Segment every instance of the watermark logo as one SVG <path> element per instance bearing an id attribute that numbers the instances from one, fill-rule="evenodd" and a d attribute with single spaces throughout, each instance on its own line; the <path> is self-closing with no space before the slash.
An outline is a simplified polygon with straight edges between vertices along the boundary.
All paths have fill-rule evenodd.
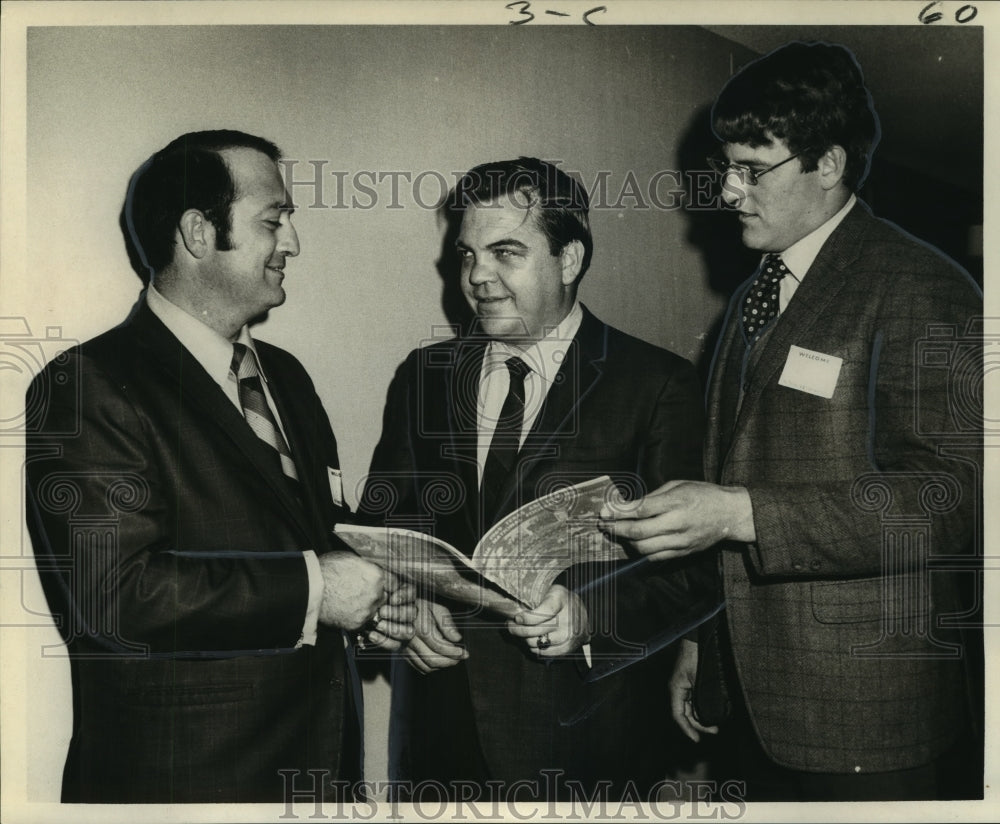
<path id="1" fill-rule="evenodd" d="M 444 207 L 463 207 L 461 183 L 466 171 L 378 169 L 332 169 L 329 159 L 285 159 L 281 162 L 286 186 L 298 208 L 365 211 L 379 209 L 391 211 L 413 208 L 436 211 Z M 725 208 L 724 187 L 731 200 L 741 200 L 744 194 L 721 180 L 718 173 L 709 169 L 661 169 L 646 173 L 627 170 L 624 174 L 601 169 L 588 178 L 577 172 L 569 171 L 580 181 L 588 195 L 591 211 L 632 209 L 643 211 L 704 211 Z"/>
<path id="2" fill-rule="evenodd" d="M 562 769 L 541 769 L 539 777 L 508 782 L 493 779 L 480 783 L 469 781 L 369 781 L 354 783 L 332 780 L 326 770 L 279 770 L 284 782 L 284 810 L 279 819 L 413 821 L 475 821 L 508 819 L 521 821 L 606 820 L 672 821 L 677 820 L 738 820 L 746 814 L 745 782 L 663 779 L 650 788 L 640 788 L 632 780 L 617 788 L 610 780 L 583 781 L 566 777 Z"/>

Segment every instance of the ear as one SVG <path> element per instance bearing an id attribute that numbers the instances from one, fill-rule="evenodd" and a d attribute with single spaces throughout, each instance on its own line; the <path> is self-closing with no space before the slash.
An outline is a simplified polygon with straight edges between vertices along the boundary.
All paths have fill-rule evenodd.
<path id="1" fill-rule="evenodd" d="M 821 186 L 826 190 L 831 190 L 841 183 L 845 172 L 846 164 L 846 152 L 840 145 L 834 144 L 818 159 L 818 168 Z"/>
<path id="2" fill-rule="evenodd" d="M 215 232 L 214 227 L 201 211 L 194 209 L 189 209 L 182 214 L 178 224 L 178 233 L 183 244 L 188 253 L 193 257 L 200 260 L 215 246 Z"/>
<path id="3" fill-rule="evenodd" d="M 574 240 L 565 245 L 560 253 L 560 258 L 562 270 L 561 277 L 563 285 L 568 286 L 572 285 L 578 278 L 582 267 L 584 252 L 584 248 L 582 242 L 578 240 Z"/>

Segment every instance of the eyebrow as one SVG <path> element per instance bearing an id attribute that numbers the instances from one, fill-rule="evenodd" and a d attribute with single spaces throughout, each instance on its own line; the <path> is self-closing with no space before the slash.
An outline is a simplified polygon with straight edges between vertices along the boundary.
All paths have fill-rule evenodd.
<path id="1" fill-rule="evenodd" d="M 502 238 L 488 244 L 485 248 L 490 249 L 502 247 L 515 247 L 524 250 L 530 249 L 525 243 L 513 238 Z M 455 244 L 457 248 L 470 248 L 461 239 L 457 239 Z"/>
<path id="2" fill-rule="evenodd" d="M 752 156 L 750 157 L 735 157 L 728 160 L 728 163 L 735 165 L 748 166 L 764 166 L 769 165 L 758 156 Z"/>
<path id="3" fill-rule="evenodd" d="M 295 211 L 295 206 L 287 200 L 281 199 L 283 200 L 276 200 L 266 205 L 261 211 L 264 212 L 272 210 L 276 210 L 280 212 L 286 212 L 290 214 Z"/>

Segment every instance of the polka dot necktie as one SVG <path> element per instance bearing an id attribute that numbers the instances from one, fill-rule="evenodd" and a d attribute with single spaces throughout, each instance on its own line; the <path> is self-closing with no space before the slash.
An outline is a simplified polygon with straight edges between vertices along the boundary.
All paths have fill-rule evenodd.
<path id="1" fill-rule="evenodd" d="M 779 309 L 779 291 L 782 278 L 791 274 L 778 254 L 768 254 L 763 261 L 758 275 L 751 286 L 744 301 L 742 320 L 748 345 L 752 345 L 758 341 L 769 323 L 777 316 Z"/>

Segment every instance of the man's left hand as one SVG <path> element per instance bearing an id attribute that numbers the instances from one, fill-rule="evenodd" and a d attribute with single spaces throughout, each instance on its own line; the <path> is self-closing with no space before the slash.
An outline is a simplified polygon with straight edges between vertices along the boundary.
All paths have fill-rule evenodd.
<path id="1" fill-rule="evenodd" d="M 577 650 L 589 640 L 588 615 L 582 599 L 575 593 L 560 585 L 553 585 L 536 609 L 519 613 L 514 620 L 507 622 L 507 629 L 513 635 L 524 639 L 528 646 L 541 657 L 557 657 Z"/>
<path id="2" fill-rule="evenodd" d="M 414 585 L 387 573 L 386 602 L 380 606 L 371 620 L 361 629 L 366 646 L 375 646 L 390 651 L 398 650 L 414 636 L 414 622 L 416 615 L 416 590 Z"/>
<path id="3" fill-rule="evenodd" d="M 617 539 L 627 539 L 637 551 L 653 560 L 673 559 L 706 549 L 723 540 L 752 542 L 756 539 L 751 500 L 747 488 L 722 486 L 697 481 L 670 481 L 640 500 L 605 505 L 600 514 L 602 530 L 612 534 Z"/>

